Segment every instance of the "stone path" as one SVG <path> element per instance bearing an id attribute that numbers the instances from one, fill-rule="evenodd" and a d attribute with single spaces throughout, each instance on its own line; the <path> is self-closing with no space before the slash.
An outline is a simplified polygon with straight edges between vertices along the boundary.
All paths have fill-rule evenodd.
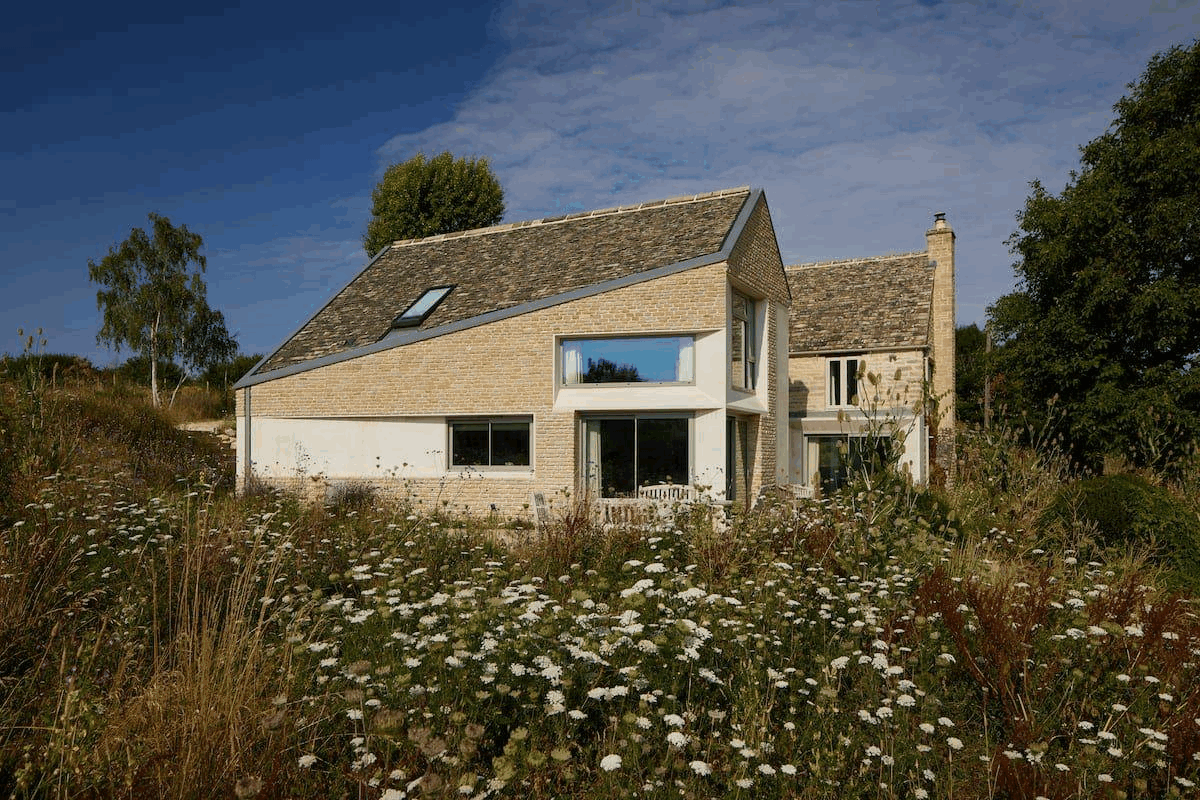
<path id="1" fill-rule="evenodd" d="M 205 420 L 195 422 L 183 423 L 177 426 L 180 430 L 209 433 L 217 436 L 231 448 L 236 449 L 236 439 L 234 425 L 224 420 Z"/>

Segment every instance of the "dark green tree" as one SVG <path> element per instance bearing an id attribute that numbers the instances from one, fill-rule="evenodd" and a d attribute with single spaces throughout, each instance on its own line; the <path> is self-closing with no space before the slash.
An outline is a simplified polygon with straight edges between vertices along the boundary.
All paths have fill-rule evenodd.
<path id="1" fill-rule="evenodd" d="M 631 382 L 638 382 L 642 380 L 636 367 L 631 364 L 617 364 L 610 360 L 602 358 L 596 359 L 588 358 L 587 363 L 587 369 L 582 378 L 582 383 Z"/>
<path id="2" fill-rule="evenodd" d="M 184 374 L 236 354 L 236 344 L 225 328 L 223 314 L 209 308 L 206 297 L 206 285 L 201 276 L 206 267 L 202 238 L 184 225 L 177 228 L 165 217 L 151 212 L 149 232 L 135 227 L 123 243 L 111 247 L 103 260 L 88 262 L 89 278 L 101 286 L 96 299 L 103 321 L 96 340 L 119 350 L 125 346 L 144 357 L 149 364 L 152 403 L 156 406 L 160 403 L 158 368 L 160 360 L 182 362 Z"/>
<path id="3" fill-rule="evenodd" d="M 975 324 L 964 326 L 958 326 L 955 331 L 956 385 L 956 417 L 959 422 L 974 426 L 982 426 L 985 384 L 987 377 L 986 352 L 986 334 Z"/>
<path id="4" fill-rule="evenodd" d="M 227 388 L 231 383 L 235 382 L 251 370 L 262 358 L 262 354 L 239 354 L 230 358 L 210 364 L 198 379 L 214 387 Z"/>
<path id="5" fill-rule="evenodd" d="M 372 192 L 373 205 L 363 244 L 368 256 L 372 257 L 393 241 L 423 237 L 489 226 L 499 222 L 505 211 L 502 188 L 490 168 L 486 158 L 470 159 L 456 158 L 448 151 L 429 159 L 420 153 L 407 161 L 390 166 Z"/>
<path id="6" fill-rule="evenodd" d="M 1072 173 L 1061 195 L 1051 194 L 1036 180 L 1008 245 L 1017 258 L 1018 291 L 1000 298 L 988 311 L 999 349 L 995 361 L 1006 401 L 1037 420 L 1053 397 L 1066 417 L 1064 434 L 1075 456 L 1094 467 L 1105 454 L 1120 454 L 1139 465 L 1165 469 L 1175 465 L 1200 434 L 1200 180 L 1200 41 L 1156 55 L 1127 95 L 1115 105 L 1116 118 L 1104 134 L 1081 148 L 1081 168 Z"/>

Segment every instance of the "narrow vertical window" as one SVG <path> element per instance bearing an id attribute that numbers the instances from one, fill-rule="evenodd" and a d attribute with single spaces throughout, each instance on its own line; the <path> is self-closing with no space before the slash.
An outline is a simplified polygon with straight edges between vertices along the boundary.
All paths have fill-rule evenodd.
<path id="1" fill-rule="evenodd" d="M 855 357 L 829 359 L 827 383 L 828 387 L 828 406 L 836 407 L 856 405 L 858 401 L 858 390 L 861 377 L 862 359 Z"/>
<path id="2" fill-rule="evenodd" d="M 734 388 L 753 392 L 756 382 L 757 351 L 758 337 L 754 326 L 755 318 L 755 302 L 739 292 L 733 290 L 732 295 L 730 350 L 730 365 L 731 381 Z"/>

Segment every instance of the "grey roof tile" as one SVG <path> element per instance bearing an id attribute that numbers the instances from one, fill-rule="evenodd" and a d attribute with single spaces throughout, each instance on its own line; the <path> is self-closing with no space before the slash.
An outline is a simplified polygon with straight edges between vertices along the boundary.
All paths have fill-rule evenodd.
<path id="1" fill-rule="evenodd" d="M 750 193 L 749 186 L 723 191 L 473 230 L 393 243 L 254 371 L 259 375 L 376 342 L 389 331 L 391 320 L 430 287 L 453 284 L 457 286 L 419 327 L 425 330 L 718 252 Z"/>
<path id="2" fill-rule="evenodd" d="M 933 285 L 933 269 L 925 252 L 793 265 L 785 267 L 791 290 L 789 352 L 836 352 L 890 348 L 923 347 L 927 344 Z"/>

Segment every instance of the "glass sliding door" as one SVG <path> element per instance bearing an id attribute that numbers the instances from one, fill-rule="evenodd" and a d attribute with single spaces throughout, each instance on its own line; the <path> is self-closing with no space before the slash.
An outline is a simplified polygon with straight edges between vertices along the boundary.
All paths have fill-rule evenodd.
<path id="1" fill-rule="evenodd" d="M 636 497 L 638 487 L 665 483 L 690 484 L 690 418 L 686 416 L 632 415 L 584 418 L 584 473 L 587 487 L 592 496 L 605 498 Z"/>

